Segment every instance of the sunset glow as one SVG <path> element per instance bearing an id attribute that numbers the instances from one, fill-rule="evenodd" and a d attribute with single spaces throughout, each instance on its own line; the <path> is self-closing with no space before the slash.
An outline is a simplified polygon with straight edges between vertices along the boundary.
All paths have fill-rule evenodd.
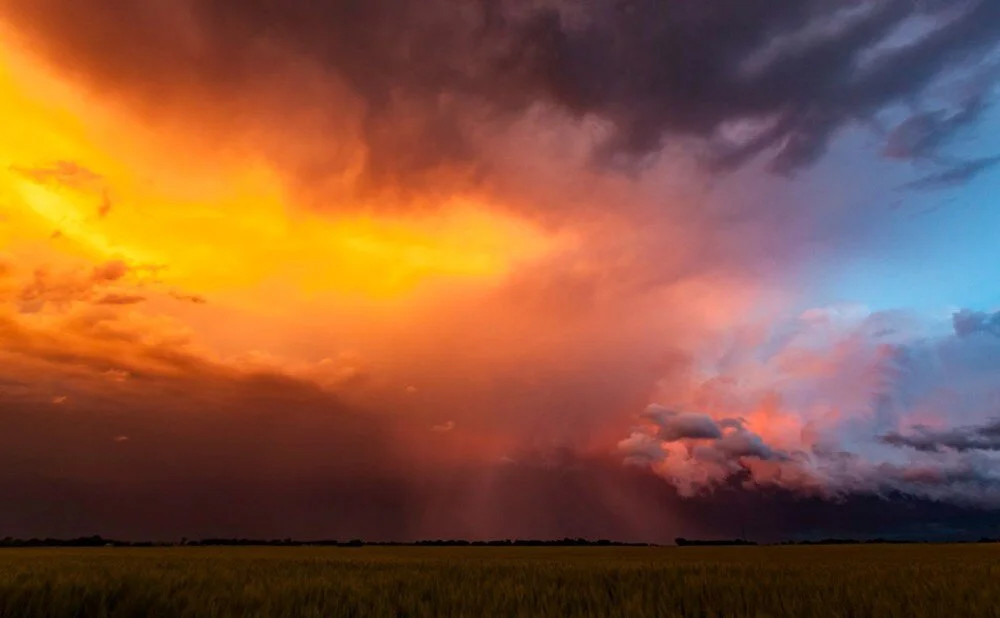
<path id="1" fill-rule="evenodd" d="M 0 0 L 0 409 L 3 422 L 0 528 L 37 535 L 105 532 L 145 536 L 212 533 L 381 537 L 524 535 L 662 537 L 701 526 L 698 509 L 723 509 L 734 491 L 786 509 L 785 498 L 843 505 L 862 495 L 991 510 L 1000 506 L 998 272 L 996 67 L 1000 12 L 991 0 L 970 0 L 962 11 L 874 2 L 846 11 L 811 5 L 793 20 L 776 8 L 680 9 L 675 2 L 582 2 L 575 10 L 539 3 L 456 10 L 446 2 L 344 8 L 351 3 L 313 2 L 272 15 L 261 2 L 127 1 L 98 6 L 54 0 Z M 265 505 L 259 514 L 230 518 L 221 495 Z M 182 497 L 150 518 L 141 509 L 174 492 Z M 710 41 L 728 31 L 744 33 L 720 47 Z"/>

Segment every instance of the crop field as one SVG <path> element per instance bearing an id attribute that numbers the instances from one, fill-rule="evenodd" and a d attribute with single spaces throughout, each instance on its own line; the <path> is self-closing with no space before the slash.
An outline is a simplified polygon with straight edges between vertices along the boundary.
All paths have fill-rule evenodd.
<path id="1" fill-rule="evenodd" d="M 204 617 L 301 617 L 595 616 L 623 617 L 724 616 L 785 617 L 894 617 L 1000 616 L 1000 544 L 734 547 L 362 547 L 358 548 L 286 547 L 214 547 L 29 549 L 0 549 L 0 618 L 193 616 Z"/>

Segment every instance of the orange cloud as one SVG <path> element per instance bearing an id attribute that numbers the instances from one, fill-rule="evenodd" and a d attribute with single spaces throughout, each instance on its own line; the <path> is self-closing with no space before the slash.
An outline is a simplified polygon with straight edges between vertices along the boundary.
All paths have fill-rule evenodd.
<path id="1" fill-rule="evenodd" d="M 276 89 L 250 88 L 247 107 L 233 107 L 179 84 L 154 112 L 126 96 L 112 97 L 34 56 L 10 27 L 0 30 L 0 112 L 22 120 L 0 126 L 0 141 L 12 145 L 0 154 L 0 266 L 0 369 L 18 383 L 6 396 L 23 410 L 65 396 L 62 408 L 94 421 L 92 437 L 62 426 L 62 417 L 48 416 L 61 445 L 37 464 L 46 475 L 67 467 L 83 479 L 228 478 L 340 475 L 418 485 L 422 478 L 447 478 L 463 467 L 475 468 L 499 487 L 522 474 L 607 459 L 627 419 L 667 377 L 685 371 L 691 349 L 744 314 L 762 290 L 734 267 L 743 245 L 705 233 L 706 220 L 689 216 L 683 199 L 660 199 L 656 183 L 635 183 L 586 167 L 591 143 L 563 118 L 537 148 L 523 148 L 547 122 L 529 119 L 500 136 L 488 122 L 482 125 L 495 162 L 490 176 L 471 179 L 461 162 L 411 174 L 359 172 L 355 163 L 397 141 L 391 134 L 363 135 L 355 109 L 347 108 L 344 132 L 330 130 L 330 118 L 304 118 Z M 484 529 L 501 495 L 470 495 L 468 530 Z M 40 446 L 43 422 L 20 428 L 27 456 Z M 401 136 L 413 150 L 397 154 L 423 166 L 419 140 Z M 653 201 L 663 214 L 638 226 Z M 307 164 L 330 163 L 334 169 L 310 175 Z M 602 495 L 622 491 L 607 479 L 600 483 Z M 170 463 L 177 452 L 195 451 L 190 461 Z M 106 449 L 109 436 L 123 448 Z"/>

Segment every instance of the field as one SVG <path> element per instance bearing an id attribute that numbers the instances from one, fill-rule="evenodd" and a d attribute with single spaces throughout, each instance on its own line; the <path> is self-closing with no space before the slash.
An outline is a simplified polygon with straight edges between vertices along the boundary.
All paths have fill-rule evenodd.
<path id="1" fill-rule="evenodd" d="M 966 545 L 897 545 L 657 548 L 633 547 L 503 547 L 220 548 L 202 547 L 144 548 L 0 549 L 0 617 L 211 617 L 288 616 L 318 617 L 579 616 L 658 617 L 689 616 L 824 617 L 894 617 L 1000 616 L 1000 544 Z"/>

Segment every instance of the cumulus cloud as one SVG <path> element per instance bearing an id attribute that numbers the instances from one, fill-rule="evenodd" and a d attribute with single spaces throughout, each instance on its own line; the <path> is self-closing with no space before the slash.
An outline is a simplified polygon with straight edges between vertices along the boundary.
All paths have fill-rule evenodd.
<path id="1" fill-rule="evenodd" d="M 641 416 L 654 422 L 658 428 L 658 438 L 668 442 L 686 438 L 691 439 L 717 439 L 722 437 L 722 432 L 718 424 L 708 416 L 704 414 L 671 411 L 665 407 L 653 404 Z"/>
<path id="2" fill-rule="evenodd" d="M 830 497 L 864 493 L 883 495 L 898 493 L 964 503 L 1000 505 L 1000 426 L 989 403 L 1000 397 L 996 374 L 1000 367 L 1000 340 L 994 331 L 996 314 L 965 310 L 954 313 L 951 333 L 941 333 L 939 323 L 931 336 L 907 315 L 816 310 L 728 351 L 714 364 L 719 373 L 704 375 L 686 390 L 674 384 L 664 393 L 705 411 L 683 415 L 654 404 L 639 417 L 652 423 L 618 444 L 627 461 L 647 466 L 689 495 L 709 491 L 737 481 L 747 488 L 776 486 L 791 491 Z"/>
<path id="3" fill-rule="evenodd" d="M 692 495 L 700 490 L 706 490 L 726 483 L 734 477 L 751 469 L 751 460 L 764 461 L 781 461 L 789 459 L 787 455 L 768 446 L 760 436 L 746 429 L 743 418 L 721 418 L 716 420 L 703 413 L 677 412 L 653 403 L 639 417 L 653 423 L 653 431 L 640 428 L 618 444 L 618 449 L 630 463 L 650 466 L 660 474 L 673 481 L 683 495 Z"/>

